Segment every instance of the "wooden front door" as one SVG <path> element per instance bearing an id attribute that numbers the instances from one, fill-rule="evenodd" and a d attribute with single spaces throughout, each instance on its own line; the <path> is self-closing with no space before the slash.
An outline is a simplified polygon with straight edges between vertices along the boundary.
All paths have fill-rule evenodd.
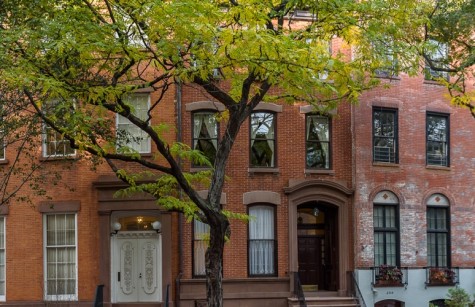
<path id="1" fill-rule="evenodd" d="M 322 242 L 324 242 L 324 238 L 320 236 L 311 236 L 308 235 L 304 236 L 298 236 L 298 250 L 299 272 L 300 280 L 302 285 L 317 285 L 319 289 L 323 289 L 323 274 L 324 272 L 322 262 Z"/>

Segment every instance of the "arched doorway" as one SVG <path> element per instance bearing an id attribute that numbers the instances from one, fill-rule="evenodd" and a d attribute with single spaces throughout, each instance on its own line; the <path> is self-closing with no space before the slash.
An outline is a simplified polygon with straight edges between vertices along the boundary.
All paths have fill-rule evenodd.
<path id="1" fill-rule="evenodd" d="M 338 268 L 334 265 L 338 255 L 338 208 L 327 203 L 315 201 L 302 204 L 297 207 L 297 213 L 298 262 L 300 280 L 304 290 L 309 291 L 325 290 L 336 291 L 338 282 Z"/>
<path id="2" fill-rule="evenodd" d="M 347 279 L 347 272 L 352 269 L 350 262 L 353 255 L 352 251 L 353 237 L 350 218 L 352 190 L 337 182 L 315 179 L 290 181 L 288 187 L 284 188 L 284 192 L 288 195 L 289 209 L 289 272 L 294 276 L 298 276 L 302 265 L 306 260 L 302 258 L 306 250 L 316 246 L 320 246 L 323 259 L 312 260 L 323 277 L 316 276 L 315 290 L 317 284 L 322 284 L 317 290 L 325 290 L 336 291 L 338 296 L 344 296 L 348 294 Z M 314 221 L 319 226 L 299 226 L 299 215 L 307 214 L 314 214 L 315 208 L 322 212 L 323 222 Z M 323 232 L 325 239 L 319 238 L 310 239 L 304 242 L 304 236 L 322 236 Z M 293 278 L 290 284 L 292 292 L 295 288 L 297 280 Z M 323 227 L 324 232 L 315 231 Z M 311 229 L 304 228 L 315 228 L 313 235 Z M 313 289 L 302 289 L 307 292 Z M 304 220 L 302 215 L 302 224 L 305 224 Z M 320 254 L 316 250 L 314 254 Z"/>

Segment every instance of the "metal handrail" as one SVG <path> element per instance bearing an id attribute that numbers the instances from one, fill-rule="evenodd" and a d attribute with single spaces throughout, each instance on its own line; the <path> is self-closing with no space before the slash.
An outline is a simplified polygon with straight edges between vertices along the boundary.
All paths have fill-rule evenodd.
<path id="1" fill-rule="evenodd" d="M 94 307 L 102 307 L 103 305 L 103 291 L 104 285 L 99 285 L 96 287 L 96 291 L 94 303 Z"/>
<path id="2" fill-rule="evenodd" d="M 302 307 L 307 307 L 305 298 L 302 286 L 300 281 L 299 274 L 298 272 L 294 272 L 294 293 L 297 297 L 299 302 L 299 306 Z"/>

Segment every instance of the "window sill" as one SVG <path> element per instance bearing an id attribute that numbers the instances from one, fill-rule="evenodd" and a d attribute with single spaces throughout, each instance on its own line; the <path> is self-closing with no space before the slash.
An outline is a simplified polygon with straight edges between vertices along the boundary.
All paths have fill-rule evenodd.
<path id="1" fill-rule="evenodd" d="M 72 155 L 68 156 L 50 156 L 44 157 L 46 156 L 41 156 L 39 160 L 40 160 L 40 162 L 60 161 L 65 160 L 67 161 L 78 160 L 78 157 L 75 155 Z"/>
<path id="2" fill-rule="evenodd" d="M 9 160 L 7 159 L 3 159 L 1 160 L 0 161 L 0 165 L 5 165 L 9 163 Z"/>
<path id="3" fill-rule="evenodd" d="M 451 171 L 451 170 L 450 166 L 442 166 L 430 165 L 426 165 L 426 169 L 434 170 Z"/>
<path id="4" fill-rule="evenodd" d="M 398 168 L 401 166 L 397 163 L 393 163 L 381 162 L 373 162 L 373 166 L 383 167 L 387 167 Z"/>
<path id="5" fill-rule="evenodd" d="M 335 171 L 330 169 L 305 169 L 304 172 L 306 174 L 312 174 L 329 175 L 333 176 L 335 175 Z"/>
<path id="6" fill-rule="evenodd" d="M 267 173 L 276 174 L 280 172 L 279 168 L 248 168 L 248 173 L 252 174 L 256 173 L 260 173 L 264 174 Z"/>

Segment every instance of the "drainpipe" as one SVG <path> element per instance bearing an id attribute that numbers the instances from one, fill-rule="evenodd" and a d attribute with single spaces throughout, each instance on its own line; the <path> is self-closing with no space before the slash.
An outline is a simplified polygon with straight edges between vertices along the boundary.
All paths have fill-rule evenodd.
<path id="1" fill-rule="evenodd" d="M 183 273 L 183 215 L 180 211 L 178 218 L 178 242 L 179 264 L 179 272 L 177 277 L 175 281 L 175 306 L 179 307 L 180 305 L 179 297 L 180 293 L 180 280 Z M 182 142 L 182 85 L 180 80 L 175 80 L 176 92 L 176 96 L 175 100 L 176 114 L 177 133 L 176 138 L 178 142 Z M 178 158 L 178 162 L 181 167 L 181 159 Z M 180 188 L 180 200 L 182 197 L 182 192 Z"/>

